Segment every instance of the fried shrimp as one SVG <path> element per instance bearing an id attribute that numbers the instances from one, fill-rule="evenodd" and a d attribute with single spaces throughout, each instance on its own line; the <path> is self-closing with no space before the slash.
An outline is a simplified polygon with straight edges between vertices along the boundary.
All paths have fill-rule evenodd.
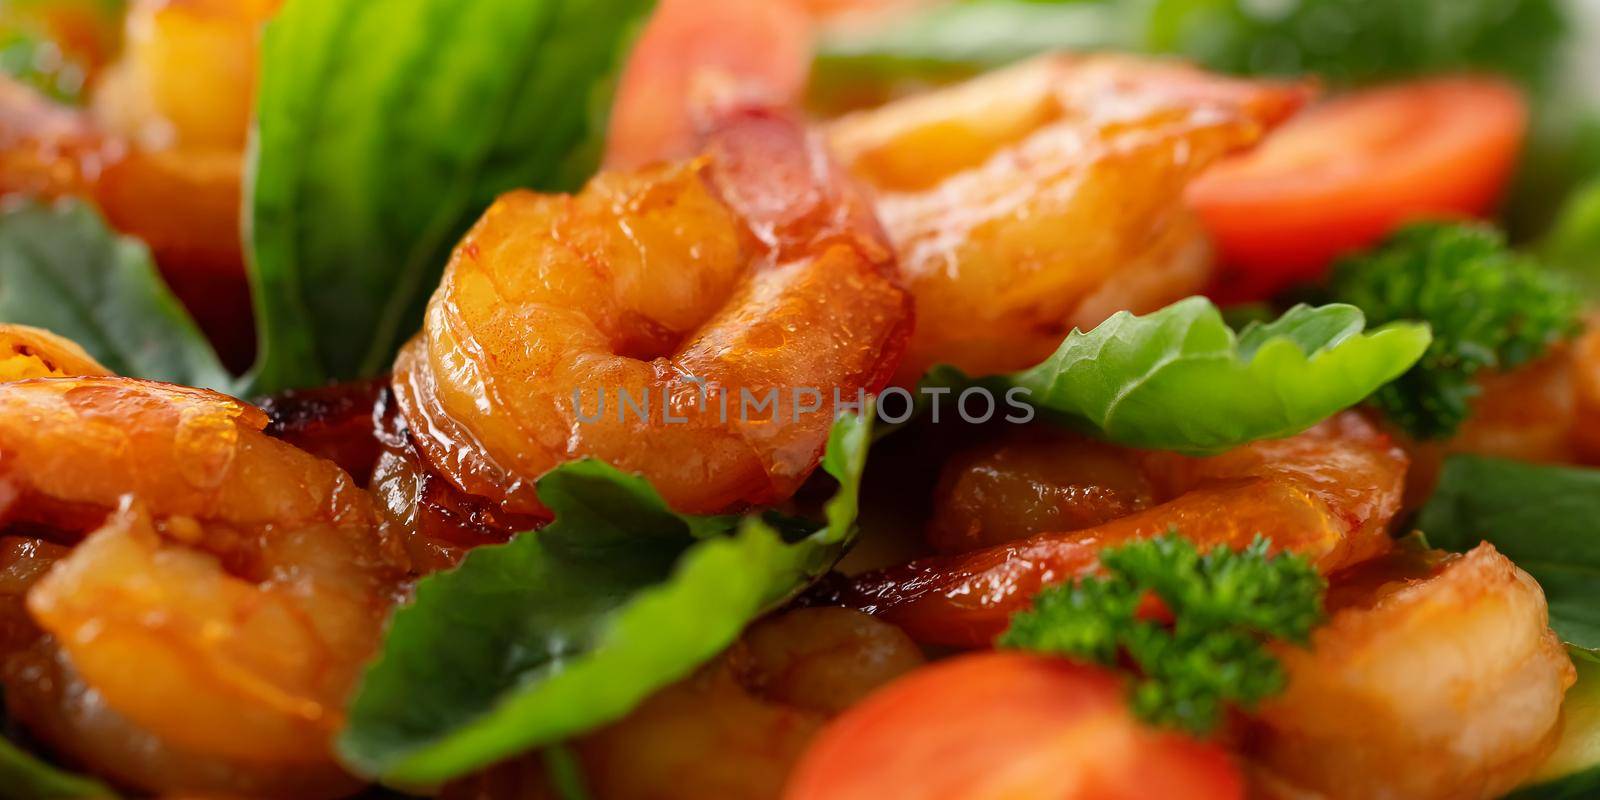
<path id="1" fill-rule="evenodd" d="M 373 651 L 407 565 L 396 544 L 380 529 L 370 499 L 337 467 L 266 436 L 261 411 L 215 393 L 121 378 L 38 378 L 0 385 L 0 519 L 8 532 L 48 539 L 31 553 L 55 562 L 25 590 L 27 611 L 39 634 L 31 644 L 13 640 L 3 659 L 7 701 L 18 719 L 51 745 L 125 783 L 150 790 L 317 796 L 343 793 L 358 785 L 333 762 L 330 743 L 359 670 Z"/>
<path id="2" fill-rule="evenodd" d="M 428 307 L 423 332 L 404 348 L 394 368 L 398 407 L 429 465 L 465 492 L 501 503 L 508 513 L 540 513 L 533 481 L 562 461 L 592 456 L 647 477 L 676 509 L 703 512 L 778 501 L 790 495 L 815 466 L 838 404 L 854 403 L 883 386 L 901 354 L 910 323 L 909 299 L 897 283 L 891 253 L 865 203 L 796 122 L 778 113 L 740 108 L 715 125 L 699 159 L 632 172 L 602 174 L 576 197 L 513 192 L 499 199 L 458 246 Z"/>
<path id="3" fill-rule="evenodd" d="M 892 626 L 855 611 L 833 608 L 794 610 L 754 625 L 729 651 L 688 678 L 657 693 L 623 719 L 574 742 L 591 793 L 598 800 L 762 800 L 779 796 L 792 768 L 814 736 L 827 721 L 882 686 L 922 665 L 923 654 L 907 636 Z M 549 780 L 536 765 L 523 760 L 448 788 L 445 800 L 519 800 L 537 795 Z"/>
<path id="4" fill-rule="evenodd" d="M 22 325 L 0 323 L 0 383 L 38 377 L 104 376 L 113 374 L 90 356 L 76 343 L 43 329 Z"/>
<path id="5" fill-rule="evenodd" d="M 251 119 L 260 30 L 282 0 L 135 0 L 126 14 L 122 53 L 92 85 L 88 109 L 60 106 L 19 83 L 0 78 L 0 196 L 19 195 L 41 198 L 78 197 L 94 202 L 116 230 L 135 236 L 150 247 L 170 285 L 234 366 L 244 366 L 253 347 L 250 299 L 244 276 L 240 221 L 244 152 Z"/>
<path id="6" fill-rule="evenodd" d="M 1483 544 L 1464 556 L 1401 552 L 1333 580 L 1329 622 L 1314 634 L 1311 650 L 1282 646 L 1278 650 L 1291 678 L 1286 692 L 1264 704 L 1247 738 L 1247 753 L 1260 764 L 1262 791 L 1269 796 L 1413 800 L 1491 798 L 1507 793 L 1527 777 L 1554 745 L 1564 693 L 1575 679 L 1574 668 L 1548 623 L 1545 598 L 1537 583 L 1489 545 Z"/>
<path id="7" fill-rule="evenodd" d="M 1128 309 L 1142 314 L 1200 290 L 1210 277 L 1210 257 L 1203 233 L 1181 205 L 1184 185 L 1221 156 L 1251 145 L 1305 100 L 1301 86 L 1230 80 L 1174 64 L 1108 56 L 1049 56 L 955 86 L 844 117 L 832 124 L 829 139 L 849 170 L 878 189 L 877 207 L 916 301 L 918 325 L 896 383 L 913 384 L 933 362 L 950 363 L 976 375 L 1029 367 L 1051 353 L 1073 326 L 1092 327 L 1111 311 Z"/>
<path id="8" fill-rule="evenodd" d="M 1293 438 L 1254 443 L 1211 458 L 1191 458 L 1170 453 L 1116 454 L 1095 445 L 1078 456 L 1031 456 L 1011 462 L 980 455 L 975 469 L 990 471 L 975 495 L 963 495 L 969 485 L 957 480 L 939 510 L 967 514 L 966 523 L 934 535 L 945 547 L 991 545 L 973 552 L 933 557 L 856 577 L 831 599 L 868 611 L 902 627 L 919 642 L 982 647 L 1003 630 L 1011 613 L 1026 607 L 1041 587 L 1093 572 L 1101 548 L 1176 530 L 1205 548 L 1220 544 L 1241 547 L 1262 534 L 1279 550 L 1300 553 L 1324 574 L 1367 559 L 1389 548 L 1387 525 L 1399 508 L 1407 457 L 1358 414 L 1347 412 Z M 969 513 L 972 504 L 1039 491 L 1042 483 L 1066 502 L 1064 508 Z M 1063 526 L 1035 534 L 1040 524 Z"/>

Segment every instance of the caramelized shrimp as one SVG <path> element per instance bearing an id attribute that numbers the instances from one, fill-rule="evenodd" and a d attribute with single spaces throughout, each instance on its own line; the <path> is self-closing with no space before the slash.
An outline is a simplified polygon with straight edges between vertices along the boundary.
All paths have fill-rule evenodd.
<path id="1" fill-rule="evenodd" d="M 430 467 L 467 493 L 501 504 L 508 514 L 541 514 L 533 481 L 560 462 L 590 456 L 645 475 L 676 509 L 701 513 L 777 501 L 788 497 L 815 466 L 838 403 L 855 403 L 884 384 L 899 358 L 910 322 L 908 297 L 896 282 L 892 256 L 867 207 L 798 124 L 778 113 L 746 109 L 730 112 L 708 137 L 704 155 L 691 161 L 599 176 L 577 197 L 514 192 L 499 199 L 458 246 L 428 307 L 423 332 L 405 347 L 395 365 L 394 387 L 401 416 Z"/>
<path id="2" fill-rule="evenodd" d="M 1266 796 L 1345 798 L 1367 800 L 1461 800 L 1502 796 L 1527 777 L 1554 745 L 1564 692 L 1575 680 L 1575 671 L 1556 635 L 1548 627 L 1545 598 L 1537 583 L 1486 543 L 1464 555 L 1400 553 L 1334 579 L 1329 622 L 1315 633 L 1311 649 L 1278 648 L 1290 677 L 1287 692 L 1263 705 L 1247 738 L 1247 753 L 1258 763 L 1261 788 Z"/>
<path id="3" fill-rule="evenodd" d="M 974 375 L 1029 367 L 1050 353 L 1073 326 L 1091 327 L 1112 310 L 1147 312 L 1194 292 L 1209 279 L 1211 258 L 1203 234 L 1182 205 L 1183 186 L 1221 156 L 1249 146 L 1302 103 L 1306 93 L 1301 86 L 1230 80 L 1174 64 L 1108 56 L 1049 56 L 947 88 L 841 118 L 831 126 L 830 139 L 848 169 L 880 190 L 876 206 L 896 249 L 917 307 L 918 325 L 896 383 L 913 384 L 933 362 L 951 363 Z"/>
<path id="4" fill-rule="evenodd" d="M 1018 473 L 992 476 L 982 494 L 964 498 L 958 482 L 955 501 L 944 501 L 943 512 L 976 499 L 1025 495 L 1042 481 L 1070 501 L 1065 512 L 1041 515 L 1030 509 L 991 512 L 977 518 L 978 528 L 960 527 L 943 542 L 1007 542 L 964 554 L 933 557 L 854 578 L 831 598 L 899 625 L 920 642 L 964 646 L 985 646 L 1003 629 L 1011 613 L 1027 606 L 1040 587 L 1093 572 L 1101 548 L 1176 530 L 1206 548 L 1220 544 L 1242 547 L 1262 534 L 1278 549 L 1304 554 L 1324 574 L 1370 558 L 1389 548 L 1387 525 L 1399 508 L 1407 457 L 1360 416 L 1347 412 L 1293 438 L 1254 443 L 1212 458 L 1191 458 L 1169 453 L 1062 455 L 1052 463 L 1032 454 Z M 1147 508 L 1075 530 L 1057 530 L 1031 535 L 1036 524 L 1089 524 L 1143 502 L 1147 486 L 1155 502 Z M 991 457 L 978 459 L 979 469 L 1011 468 Z"/>
<path id="5" fill-rule="evenodd" d="M 82 197 L 95 203 L 114 227 L 148 243 L 171 286 L 233 367 L 246 365 L 254 343 L 249 297 L 244 277 L 240 224 L 244 149 L 251 119 L 259 33 L 282 0 L 136 0 L 125 18 L 124 51 L 94 84 L 88 110 L 59 106 L 20 84 L 0 79 L 0 196 L 17 194 L 43 198 Z"/>
<path id="6" fill-rule="evenodd" d="M 688 678 L 655 694 L 623 719 L 574 742 L 591 794 L 598 800 L 764 800 L 778 797 L 796 761 L 823 724 L 879 687 L 923 664 L 923 655 L 898 629 L 858 612 L 835 608 L 794 610 L 754 625 L 729 651 Z M 541 795 L 549 780 L 537 763 L 523 759 L 446 788 L 444 800 L 523 800 Z"/>
<path id="7" fill-rule="evenodd" d="M 1431 493 L 1444 458 L 1452 454 L 1467 453 L 1535 462 L 1600 464 L 1600 328 L 1592 317 L 1585 332 L 1574 340 L 1554 347 L 1543 358 L 1508 371 L 1484 373 L 1477 381 L 1480 392 L 1472 401 L 1470 414 L 1455 435 L 1440 441 L 1413 441 L 1401 435 L 1401 443 L 1413 455 L 1414 469 L 1408 480 L 1407 506 L 1421 505 Z"/>
<path id="8" fill-rule="evenodd" d="M 22 325 L 0 323 L 0 383 L 39 377 L 104 376 L 113 374 L 90 356 L 76 343 L 43 329 Z"/>
<path id="9" fill-rule="evenodd" d="M 5 694 L 18 719 L 54 748 L 105 771 L 116 780 L 148 790 L 310 796 L 338 795 L 358 785 L 332 761 L 330 738 L 341 724 L 345 698 L 378 637 L 407 565 L 398 546 L 380 530 L 370 499 L 337 467 L 266 436 L 261 411 L 215 393 L 121 378 L 39 378 L 0 384 L 0 521 L 7 531 L 74 545 L 70 552 L 48 551 L 56 564 L 26 591 L 26 606 L 39 635 L 30 643 L 14 641 L 4 657 Z"/>

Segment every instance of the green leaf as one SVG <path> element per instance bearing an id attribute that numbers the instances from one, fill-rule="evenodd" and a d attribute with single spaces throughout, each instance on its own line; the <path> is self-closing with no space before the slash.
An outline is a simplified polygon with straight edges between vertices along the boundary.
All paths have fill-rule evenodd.
<path id="1" fill-rule="evenodd" d="M 1135 45 L 1136 37 L 1129 23 L 1134 19 L 1114 4 L 1094 2 L 1028 2 L 1024 0 L 990 0 L 975 2 L 936 5 L 920 13 L 906 15 L 882 26 L 849 26 L 825 31 L 817 46 L 818 67 L 843 73 L 899 67 L 909 72 L 924 69 L 997 66 L 1046 51 Z"/>
<path id="2" fill-rule="evenodd" d="M 1255 74 L 1316 75 L 1334 85 L 1358 85 L 1428 73 L 1465 70 L 1499 72 L 1535 85 L 1547 79 L 1555 63 L 1566 27 L 1560 0 L 1302 0 L 1286 3 L 1264 3 L 1251 0 L 1153 0 L 1149 5 L 1145 46 L 1149 51 L 1180 54 L 1218 71 Z"/>
<path id="3" fill-rule="evenodd" d="M 1562 708 L 1562 730 L 1556 748 L 1524 786 L 1507 796 L 1506 800 L 1584 800 L 1600 795 L 1600 663 L 1591 652 L 1574 650 L 1573 661 L 1577 669 L 1577 682 L 1566 694 Z"/>
<path id="4" fill-rule="evenodd" d="M 1048 360 L 1026 371 L 981 382 L 991 387 L 1019 386 L 1029 391 L 1028 401 L 1043 411 L 1119 444 L 1194 453 L 1217 452 L 1256 440 L 1291 436 L 1354 404 L 1413 365 L 1431 340 L 1426 326 L 1401 322 L 1363 333 L 1364 316 L 1352 306 L 1294 307 L 1273 323 L 1249 325 L 1236 336 L 1210 301 L 1194 296 L 1143 317 L 1120 311 L 1090 332 L 1074 331 Z M 959 383 L 966 379 L 946 367 L 929 374 L 933 383 Z"/>
<path id="5" fill-rule="evenodd" d="M 454 243 L 497 194 L 517 186 L 549 191 L 573 189 L 591 172 L 600 148 L 614 69 L 651 0 L 289 0 L 265 32 L 257 107 L 258 127 L 247 192 L 250 263 L 262 353 L 253 373 L 253 390 L 258 393 L 384 372 L 402 339 L 413 333 Z"/>
<path id="6" fill-rule="evenodd" d="M 0 800 L 84 800 L 88 798 L 115 798 L 116 794 L 97 781 L 68 772 L 47 763 L 32 754 L 0 732 Z M 0 729 L 5 727 L 4 705 L 0 702 Z"/>
<path id="7" fill-rule="evenodd" d="M 1600 648 L 1600 470 L 1532 464 L 1474 456 L 1453 456 L 1446 461 L 1434 494 L 1420 514 L 1417 524 L 1435 547 L 1463 552 L 1486 540 L 1540 582 L 1548 601 L 1551 626 L 1567 643 L 1590 649 Z"/>
<path id="8" fill-rule="evenodd" d="M 1555 68 L 1567 26 L 1559 0 L 1305 0 L 1275 3 L 1244 0 L 972 0 L 935 6 L 879 26 L 849 26 L 824 36 L 818 50 L 818 72 L 827 79 L 848 81 L 851 69 L 871 80 L 886 72 L 905 78 L 922 78 L 959 68 L 984 68 L 1048 51 L 1113 49 L 1179 55 L 1214 70 L 1242 74 L 1315 75 L 1337 86 L 1359 85 L 1433 72 L 1469 70 L 1500 72 L 1533 84 L 1545 83 Z"/>
<path id="9" fill-rule="evenodd" d="M 787 538 L 761 518 L 697 517 L 675 514 L 645 480 L 591 460 L 563 465 L 538 481 L 539 498 L 557 515 L 550 525 L 500 546 L 474 549 L 456 570 L 422 579 L 414 601 L 396 612 L 378 660 L 369 669 L 350 710 L 350 724 L 338 743 L 345 761 L 359 772 L 399 785 L 432 785 L 537 746 L 548 745 L 620 717 L 655 690 L 684 676 L 729 645 L 752 618 L 782 602 L 831 567 L 853 538 L 857 491 L 870 437 L 870 416 L 849 416 L 835 424 L 822 466 L 841 486 L 825 507 L 825 525 L 798 538 Z"/>
<path id="10" fill-rule="evenodd" d="M 76 342 L 105 366 L 118 374 L 227 391 L 233 381 L 200 331 L 161 279 L 147 249 L 139 241 L 113 233 L 93 209 L 74 200 L 47 206 L 29 203 L 0 212 L 0 321 L 30 325 L 47 329 Z"/>
<path id="11" fill-rule="evenodd" d="M 36 758 L 4 738 L 0 736 L 0 800 L 84 800 L 88 798 L 112 798 L 117 797 L 110 789 L 95 781 L 60 770 Z"/>
<path id="12" fill-rule="evenodd" d="M 1600 181 L 1596 181 L 1577 192 L 1567 201 L 1552 228 L 1540 245 L 1539 252 L 1544 261 L 1571 278 L 1575 283 L 1584 289 L 1590 299 L 1600 298 Z"/>

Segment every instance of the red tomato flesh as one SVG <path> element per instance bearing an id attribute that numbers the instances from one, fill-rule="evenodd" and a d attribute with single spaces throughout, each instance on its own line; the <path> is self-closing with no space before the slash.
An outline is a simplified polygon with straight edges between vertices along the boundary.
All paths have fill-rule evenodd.
<path id="1" fill-rule="evenodd" d="M 1218 746 L 1145 725 L 1131 715 L 1118 677 L 1103 669 L 1056 658 L 1013 652 L 991 652 L 959 657 L 916 671 L 874 694 L 825 727 L 802 758 L 786 789 L 786 800 L 1220 800 L 1238 800 L 1244 796 L 1244 782 L 1229 755 Z"/>
<path id="2" fill-rule="evenodd" d="M 1527 105 L 1519 90 L 1498 78 L 1460 76 L 1429 79 L 1346 95 L 1314 107 L 1282 127 L 1255 150 L 1219 165 L 1193 183 L 1187 197 L 1216 241 L 1227 275 L 1216 292 L 1223 301 L 1261 299 L 1295 282 L 1317 279 L 1336 256 L 1372 245 L 1399 224 L 1421 217 L 1478 217 L 1492 211 L 1514 165 L 1527 125 Z"/>

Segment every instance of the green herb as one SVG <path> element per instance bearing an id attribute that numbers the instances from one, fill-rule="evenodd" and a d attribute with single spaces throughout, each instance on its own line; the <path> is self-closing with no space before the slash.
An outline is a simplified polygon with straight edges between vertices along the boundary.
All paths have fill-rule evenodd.
<path id="1" fill-rule="evenodd" d="M 1473 456 L 1453 456 L 1445 462 L 1436 490 L 1416 522 L 1435 547 L 1465 552 L 1485 540 L 1538 580 L 1548 601 L 1551 627 L 1568 643 L 1590 649 L 1600 648 L 1600 525 L 1600 470 L 1541 465 Z"/>
<path id="2" fill-rule="evenodd" d="M 651 692 L 682 677 L 730 644 L 748 622 L 830 568 L 853 538 L 858 486 L 870 437 L 870 418 L 849 416 L 835 424 L 822 467 L 841 487 L 825 508 L 826 524 L 797 532 L 794 520 L 686 516 L 672 512 L 647 482 L 595 461 L 570 463 L 547 474 L 538 484 L 540 498 L 557 516 L 553 523 L 503 546 L 474 549 L 456 570 L 422 579 L 413 602 L 396 613 L 378 659 L 368 671 L 350 710 L 350 724 L 338 743 L 346 762 L 361 773 L 401 785 L 432 785 L 529 749 L 554 743 L 624 715 Z"/>
<path id="3" fill-rule="evenodd" d="M 1297 306 L 1269 324 L 1251 323 L 1236 335 L 1210 301 L 1195 296 L 1143 317 L 1120 311 L 1090 332 L 1073 331 L 1050 358 L 1032 369 L 979 382 L 998 392 L 1019 386 L 1029 392 L 1027 400 L 1043 412 L 1123 445 L 1198 453 L 1218 452 L 1252 441 L 1293 435 L 1357 402 L 1413 365 L 1430 342 L 1426 326 L 1401 322 L 1365 333 L 1362 311 L 1349 305 Z M 960 385 L 971 381 L 954 369 L 940 366 L 926 380 L 935 385 Z"/>
<path id="4" fill-rule="evenodd" d="M 1418 364 L 1397 380 L 1377 391 L 1371 399 L 1391 420 L 1419 439 L 1446 437 L 1454 433 L 1470 414 L 1470 403 L 1479 391 L 1475 379 L 1480 370 L 1506 370 L 1540 357 L 1551 345 L 1578 332 L 1579 296 L 1568 283 L 1507 248 L 1502 237 L 1490 228 L 1464 223 L 1424 223 L 1402 228 L 1372 252 L 1344 258 L 1335 267 L 1328 291 L 1330 299 L 1358 306 L 1376 323 L 1408 320 L 1428 323 L 1434 339 Z"/>
<path id="5" fill-rule="evenodd" d="M 591 171 L 598 154 L 615 64 L 651 2 L 640 0 L 289 0 L 267 28 L 263 43 L 257 139 L 247 198 L 252 278 L 263 352 L 253 374 L 256 393 L 384 372 L 401 340 L 416 329 L 453 244 L 496 195 L 515 186 L 554 191 L 575 188 Z"/>
<path id="6" fill-rule="evenodd" d="M 148 251 L 139 241 L 113 233 L 95 211 L 74 200 L 47 206 L 30 203 L 0 212 L 0 321 L 33 325 L 74 340 L 105 366 L 118 374 L 226 390 L 233 381 L 191 318 L 161 280 Z"/>
<path id="7" fill-rule="evenodd" d="M 1288 678 L 1266 644 L 1276 638 L 1303 645 L 1321 619 L 1324 582 L 1305 559 L 1291 555 L 1268 556 L 1269 543 L 1260 538 L 1242 552 L 1219 547 L 1203 555 L 1175 531 L 1165 536 L 1107 549 L 1099 556 L 1107 576 L 1087 578 L 1041 591 L 1031 610 L 1018 613 L 996 644 L 1077 658 L 1108 666 L 1130 661 L 1138 671 L 1131 684 L 1131 704 L 1138 715 L 1148 721 L 1202 734 L 1213 730 L 1227 703 L 1248 707 L 1283 690 Z M 1169 623 L 1144 611 L 1153 595 L 1172 617 Z"/>

